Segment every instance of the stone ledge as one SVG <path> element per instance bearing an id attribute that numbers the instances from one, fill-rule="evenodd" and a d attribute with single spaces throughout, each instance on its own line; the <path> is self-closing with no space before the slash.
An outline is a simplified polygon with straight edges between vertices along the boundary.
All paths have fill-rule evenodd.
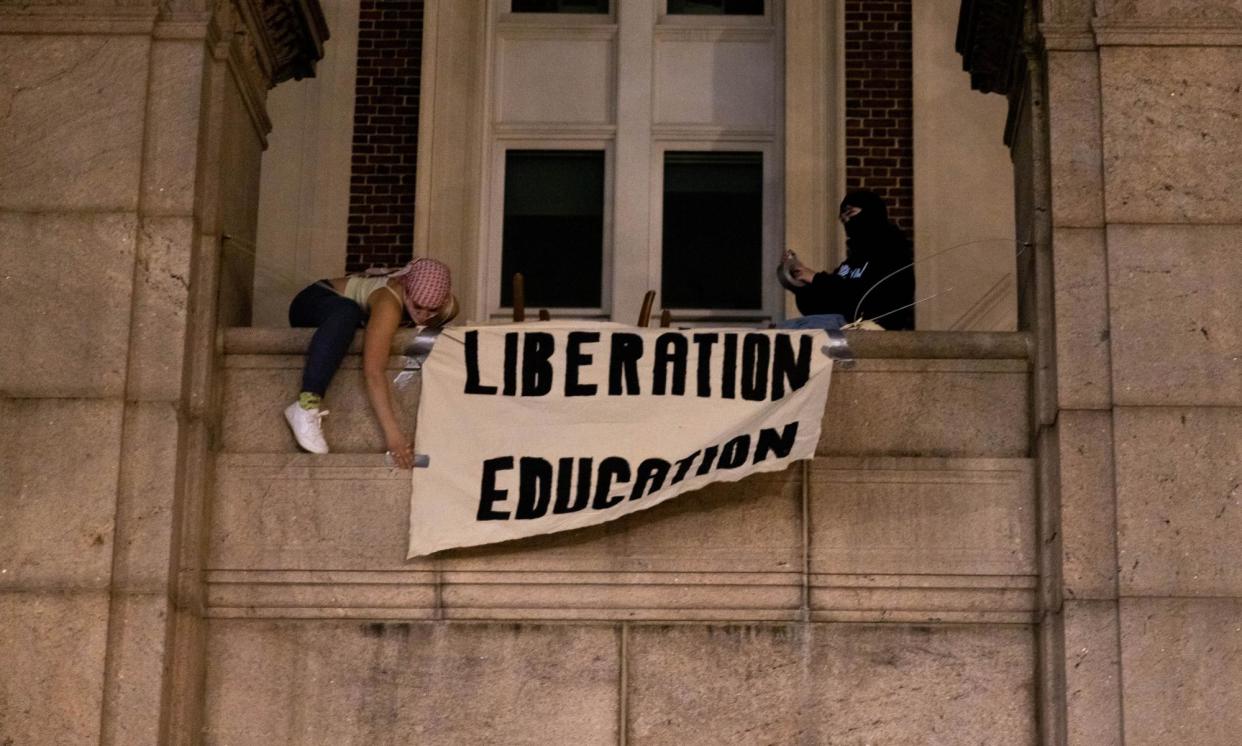
<path id="1" fill-rule="evenodd" d="M 851 348 L 857 358 L 924 359 L 1007 359 L 1028 360 L 1031 355 L 1031 334 L 1024 332 L 881 332 L 854 331 L 845 333 Z M 304 353 L 314 330 L 304 329 L 249 327 L 236 327 L 225 330 L 223 352 L 227 355 L 300 355 Z M 393 340 L 393 354 L 398 355 L 412 342 L 416 334 L 415 329 L 400 330 Z M 351 353 L 361 353 L 362 341 L 358 336 L 351 347 Z M 536 321 L 531 327 L 538 329 Z"/>
<path id="2" fill-rule="evenodd" d="M 1095 40 L 1099 47 L 1114 46 L 1172 46 L 1205 47 L 1220 46 L 1233 47 L 1242 46 L 1242 27 L 1235 25 L 1211 24 L 1172 26 L 1138 23 L 1112 23 L 1096 21 L 1094 25 Z"/>
<path id="3" fill-rule="evenodd" d="M 62 6 L 19 5 L 0 8 L 0 34 L 90 35 L 97 34 L 107 35 L 150 34 L 156 23 L 157 9 L 141 7 Z"/>
<path id="4" fill-rule="evenodd" d="M 209 616 L 220 618 L 726 621 L 792 621 L 802 619 L 881 622 L 1029 623 L 1036 611 L 1031 466 L 1028 459 L 830 458 L 814 460 L 809 495 L 802 485 L 806 466 L 713 486 L 615 522 L 576 531 L 404 560 L 408 474 L 384 467 L 381 455 L 330 455 L 224 454 L 219 457 L 214 521 L 206 576 Z M 909 543 L 903 534 L 852 559 L 834 526 L 847 525 L 849 536 L 864 542 L 905 522 L 916 526 L 924 540 Z M 802 526 L 809 499 L 810 527 Z"/>

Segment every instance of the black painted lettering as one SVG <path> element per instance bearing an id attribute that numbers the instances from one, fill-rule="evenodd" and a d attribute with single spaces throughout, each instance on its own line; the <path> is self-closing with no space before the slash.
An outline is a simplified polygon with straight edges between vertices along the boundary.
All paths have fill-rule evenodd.
<path id="1" fill-rule="evenodd" d="M 771 399 L 776 402 L 785 396 L 785 385 L 787 381 L 789 393 L 797 391 L 809 381 L 813 340 L 812 335 L 806 334 L 799 335 L 799 349 L 795 358 L 792 342 L 792 335 L 781 334 L 776 337 L 772 376 L 772 390 Z"/>
<path id="2" fill-rule="evenodd" d="M 507 490 L 496 488 L 496 472 L 513 469 L 515 457 L 507 456 L 488 459 L 483 462 L 480 495 L 480 501 L 477 513 L 477 521 L 504 520 L 509 519 L 509 513 L 500 511 L 494 509 L 495 504 L 507 499 Z"/>
<path id="3" fill-rule="evenodd" d="M 676 462 L 677 469 L 670 484 L 676 484 L 683 480 L 687 474 L 695 458 L 699 455 L 700 451 L 695 451 L 693 454 Z"/>
<path id="4" fill-rule="evenodd" d="M 545 396 L 551 391 L 553 380 L 553 372 L 550 360 L 554 351 L 555 343 L 553 336 L 545 332 L 528 332 L 524 334 L 522 365 L 522 396 Z"/>
<path id="5" fill-rule="evenodd" d="M 688 341 L 684 335 L 670 332 L 657 337 L 654 364 L 652 390 L 652 395 L 665 395 L 668 388 L 669 373 L 668 368 L 672 366 L 672 376 L 671 395 L 684 397 L 688 348 Z"/>
<path id="6" fill-rule="evenodd" d="M 592 473 L 593 458 L 578 458 L 578 472 L 576 482 L 573 478 L 573 458 L 559 458 L 556 497 L 553 509 L 553 514 L 562 514 L 580 511 L 586 507 L 591 497 Z M 571 504 L 571 493 L 574 497 Z"/>
<path id="7" fill-rule="evenodd" d="M 630 496 L 630 500 L 635 500 L 661 489 L 671 467 L 670 463 L 662 459 L 654 458 L 649 458 L 640 463 L 636 471 L 634 486 Z"/>
<path id="8" fill-rule="evenodd" d="M 514 332 L 505 333 L 504 348 L 503 385 L 503 396 L 516 396 L 517 382 L 518 333 Z"/>
<path id="9" fill-rule="evenodd" d="M 600 338 L 599 332 L 588 332 L 576 331 L 568 333 L 566 349 L 565 397 L 594 396 L 598 387 L 594 384 L 580 384 L 579 379 L 580 368 L 591 366 L 593 355 L 582 351 L 581 347 L 585 344 L 597 343 Z"/>
<path id="10" fill-rule="evenodd" d="M 711 348 L 719 339 L 719 334 L 703 333 L 693 334 L 693 339 L 698 349 L 697 356 L 697 386 L 696 393 L 698 397 L 710 397 L 712 389 L 710 376 L 711 362 Z"/>
<path id="11" fill-rule="evenodd" d="M 738 340 L 736 334 L 725 334 L 724 339 L 724 352 L 722 362 L 722 378 L 721 396 L 726 399 L 736 399 L 737 356 Z"/>
<path id="12" fill-rule="evenodd" d="M 749 401 L 764 401 L 768 394 L 768 377 L 771 360 L 771 347 L 769 338 L 766 334 L 752 333 L 746 335 L 743 341 L 741 387 L 742 398 Z"/>
<path id="13" fill-rule="evenodd" d="M 624 394 L 640 395 L 637 363 L 643 352 L 643 341 L 639 335 L 630 333 L 613 333 L 611 337 L 611 351 L 609 367 L 609 395 L 616 396 Z"/>
<path id="14" fill-rule="evenodd" d="M 550 501 L 553 471 L 551 463 L 544 459 L 536 457 L 522 457 L 519 462 L 519 489 L 518 504 L 514 516 L 517 520 L 526 520 L 540 518 L 546 514 Z"/>
<path id="15" fill-rule="evenodd" d="M 714 464 L 718 451 L 718 447 L 714 445 L 704 449 L 702 460 L 696 472 L 696 476 L 703 476 L 710 472 Z"/>
<path id="16" fill-rule="evenodd" d="M 751 439 L 749 435 L 743 434 L 732 439 L 723 446 L 717 468 L 724 469 L 732 469 L 743 465 L 749 457 Z"/>
<path id="17" fill-rule="evenodd" d="M 482 386 L 478 358 L 478 339 L 479 333 L 476 329 L 465 334 L 465 353 L 466 380 L 464 394 L 487 395 L 495 395 L 498 390 L 496 386 Z"/>
<path id="18" fill-rule="evenodd" d="M 777 458 L 784 458 L 789 456 L 795 443 L 798 429 L 799 422 L 795 421 L 786 425 L 779 434 L 774 428 L 763 428 L 759 433 L 752 463 L 757 464 L 767 459 L 769 455 L 773 455 Z"/>
<path id="19" fill-rule="evenodd" d="M 619 457 L 607 457 L 600 462 L 599 475 L 592 504 L 592 508 L 597 510 L 611 508 L 625 500 L 625 494 L 609 495 L 614 480 L 619 484 L 627 482 L 631 479 L 631 471 L 628 461 Z"/>

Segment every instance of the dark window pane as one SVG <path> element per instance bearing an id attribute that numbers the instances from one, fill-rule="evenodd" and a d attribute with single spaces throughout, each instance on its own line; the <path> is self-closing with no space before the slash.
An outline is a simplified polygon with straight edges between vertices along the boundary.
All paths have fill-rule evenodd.
<path id="1" fill-rule="evenodd" d="M 511 12 L 518 13 L 596 13 L 605 14 L 609 12 L 609 0 L 512 0 Z"/>
<path id="2" fill-rule="evenodd" d="M 604 196 L 604 151 L 562 151 L 511 150 L 506 152 L 502 263 L 501 304 L 512 306 L 512 275 L 520 271 L 525 277 L 526 305 L 531 308 L 600 307 L 601 301 Z"/>
<path id="3" fill-rule="evenodd" d="M 722 15 L 762 15 L 764 11 L 764 0 L 668 0 L 668 14 Z"/>
<path id="4" fill-rule="evenodd" d="M 670 308 L 761 309 L 763 201 L 762 189 L 763 177 L 762 154 L 755 152 L 669 152 L 665 154 L 664 183 L 662 287 L 662 304 Z"/>

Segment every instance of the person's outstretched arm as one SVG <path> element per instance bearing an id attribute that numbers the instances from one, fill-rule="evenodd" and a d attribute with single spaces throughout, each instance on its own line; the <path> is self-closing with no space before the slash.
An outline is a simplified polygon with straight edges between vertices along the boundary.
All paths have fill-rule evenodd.
<path id="1" fill-rule="evenodd" d="M 372 294 L 371 313 L 365 331 L 363 354 L 363 368 L 369 402 L 384 434 L 387 448 L 391 453 L 394 461 L 399 468 L 410 469 L 413 465 L 413 449 L 407 435 L 403 432 L 393 409 L 391 391 L 387 373 L 387 366 L 393 338 L 402 318 L 402 307 L 390 293 L 381 289 Z"/>

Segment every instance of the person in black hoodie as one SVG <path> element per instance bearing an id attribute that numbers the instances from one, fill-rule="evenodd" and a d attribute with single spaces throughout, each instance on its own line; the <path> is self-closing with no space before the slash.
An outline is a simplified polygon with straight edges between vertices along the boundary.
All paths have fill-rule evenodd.
<path id="1" fill-rule="evenodd" d="M 805 315 L 839 314 L 847 321 L 874 320 L 887 330 L 907 330 L 915 328 L 913 307 L 915 287 L 912 246 L 901 230 L 888 219 L 887 208 L 882 198 L 872 191 L 860 190 L 849 193 L 841 203 L 840 218 L 847 236 L 847 258 L 831 272 L 816 272 L 797 261 L 790 253 L 786 255 L 797 307 Z"/>

